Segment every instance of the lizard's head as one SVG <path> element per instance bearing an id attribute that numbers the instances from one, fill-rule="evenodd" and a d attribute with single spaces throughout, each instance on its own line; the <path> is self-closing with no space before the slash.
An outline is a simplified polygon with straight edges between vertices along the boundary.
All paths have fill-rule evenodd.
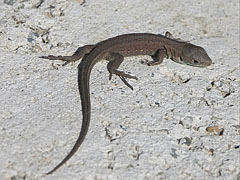
<path id="1" fill-rule="evenodd" d="M 200 67 L 204 67 L 208 66 L 212 64 L 212 61 L 206 52 L 202 47 L 193 45 L 194 44 L 187 43 L 183 48 L 182 52 L 181 53 L 180 59 L 178 61 L 179 63 L 186 64 L 192 66 Z"/>

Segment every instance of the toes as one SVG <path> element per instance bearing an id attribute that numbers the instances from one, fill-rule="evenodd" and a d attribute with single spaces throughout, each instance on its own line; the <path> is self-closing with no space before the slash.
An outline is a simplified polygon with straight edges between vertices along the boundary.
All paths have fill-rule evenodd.
<path id="1" fill-rule="evenodd" d="M 52 60 L 57 60 L 61 59 L 62 56 L 56 56 L 50 55 L 48 56 L 40 56 L 40 58 L 42 58 Z"/>
<path id="2" fill-rule="evenodd" d="M 133 90 L 133 87 L 128 83 L 124 77 L 120 76 L 119 76 L 121 80 L 122 80 L 124 84 L 132 90 Z"/>
<path id="3" fill-rule="evenodd" d="M 112 73 L 109 73 L 109 80 L 113 79 L 112 78 Z"/>

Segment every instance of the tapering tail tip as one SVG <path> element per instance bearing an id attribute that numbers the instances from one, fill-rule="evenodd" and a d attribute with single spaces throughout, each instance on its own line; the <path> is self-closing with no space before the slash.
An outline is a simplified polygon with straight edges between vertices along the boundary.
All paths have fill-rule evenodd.
<path id="1" fill-rule="evenodd" d="M 65 163 L 66 162 L 62 163 L 61 163 L 58 165 L 53 169 L 45 174 L 45 175 L 49 175 L 56 171 L 61 165 Z"/>
<path id="2" fill-rule="evenodd" d="M 49 175 L 53 173 L 55 170 L 56 172 L 56 168 L 46 173 L 45 174 L 45 175 Z"/>

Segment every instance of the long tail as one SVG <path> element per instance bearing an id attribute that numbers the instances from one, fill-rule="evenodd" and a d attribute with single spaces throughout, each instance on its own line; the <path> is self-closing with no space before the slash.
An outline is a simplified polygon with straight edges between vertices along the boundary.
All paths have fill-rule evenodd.
<path id="1" fill-rule="evenodd" d="M 78 85 L 80 94 L 82 109 L 82 115 L 83 117 L 81 130 L 78 138 L 76 142 L 71 150 L 65 158 L 52 170 L 45 174 L 48 175 L 54 172 L 55 171 L 65 163 L 73 156 L 80 146 L 84 140 L 88 130 L 90 121 L 91 107 L 90 97 L 89 90 L 89 76 L 90 72 L 88 72 L 85 70 L 90 68 L 83 67 L 87 64 L 83 62 L 85 61 L 83 60 L 82 60 L 78 67 Z"/>

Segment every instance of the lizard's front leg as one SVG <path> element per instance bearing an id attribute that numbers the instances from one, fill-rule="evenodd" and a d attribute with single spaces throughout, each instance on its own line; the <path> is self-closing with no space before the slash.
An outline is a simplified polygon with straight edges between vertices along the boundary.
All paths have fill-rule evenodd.
<path id="1" fill-rule="evenodd" d="M 72 56 L 52 56 L 54 55 L 43 56 L 39 57 L 42 58 L 52 60 L 61 60 L 66 62 L 63 65 L 69 64 L 68 63 L 76 61 L 80 59 L 86 54 L 90 52 L 95 46 L 96 45 L 85 45 L 87 46 L 79 47 Z"/>
<path id="2" fill-rule="evenodd" d="M 154 61 L 149 61 L 147 60 L 141 63 L 144 64 L 145 64 L 149 66 L 158 65 L 162 63 L 164 58 L 167 56 L 167 53 L 165 49 L 159 49 L 151 56 L 153 60 Z"/>
<path id="3" fill-rule="evenodd" d="M 133 87 L 127 82 L 125 78 L 128 78 L 137 80 L 137 77 L 136 76 L 132 76 L 128 74 L 127 74 L 122 71 L 117 70 L 119 66 L 120 66 L 124 59 L 124 58 L 121 54 L 117 53 L 107 53 L 106 60 L 110 61 L 109 62 L 107 65 L 107 68 L 110 74 L 109 75 L 109 80 L 111 80 L 112 76 L 112 74 L 115 74 L 119 76 L 120 78 L 124 83 L 126 85 L 131 89 L 133 90 Z"/>

